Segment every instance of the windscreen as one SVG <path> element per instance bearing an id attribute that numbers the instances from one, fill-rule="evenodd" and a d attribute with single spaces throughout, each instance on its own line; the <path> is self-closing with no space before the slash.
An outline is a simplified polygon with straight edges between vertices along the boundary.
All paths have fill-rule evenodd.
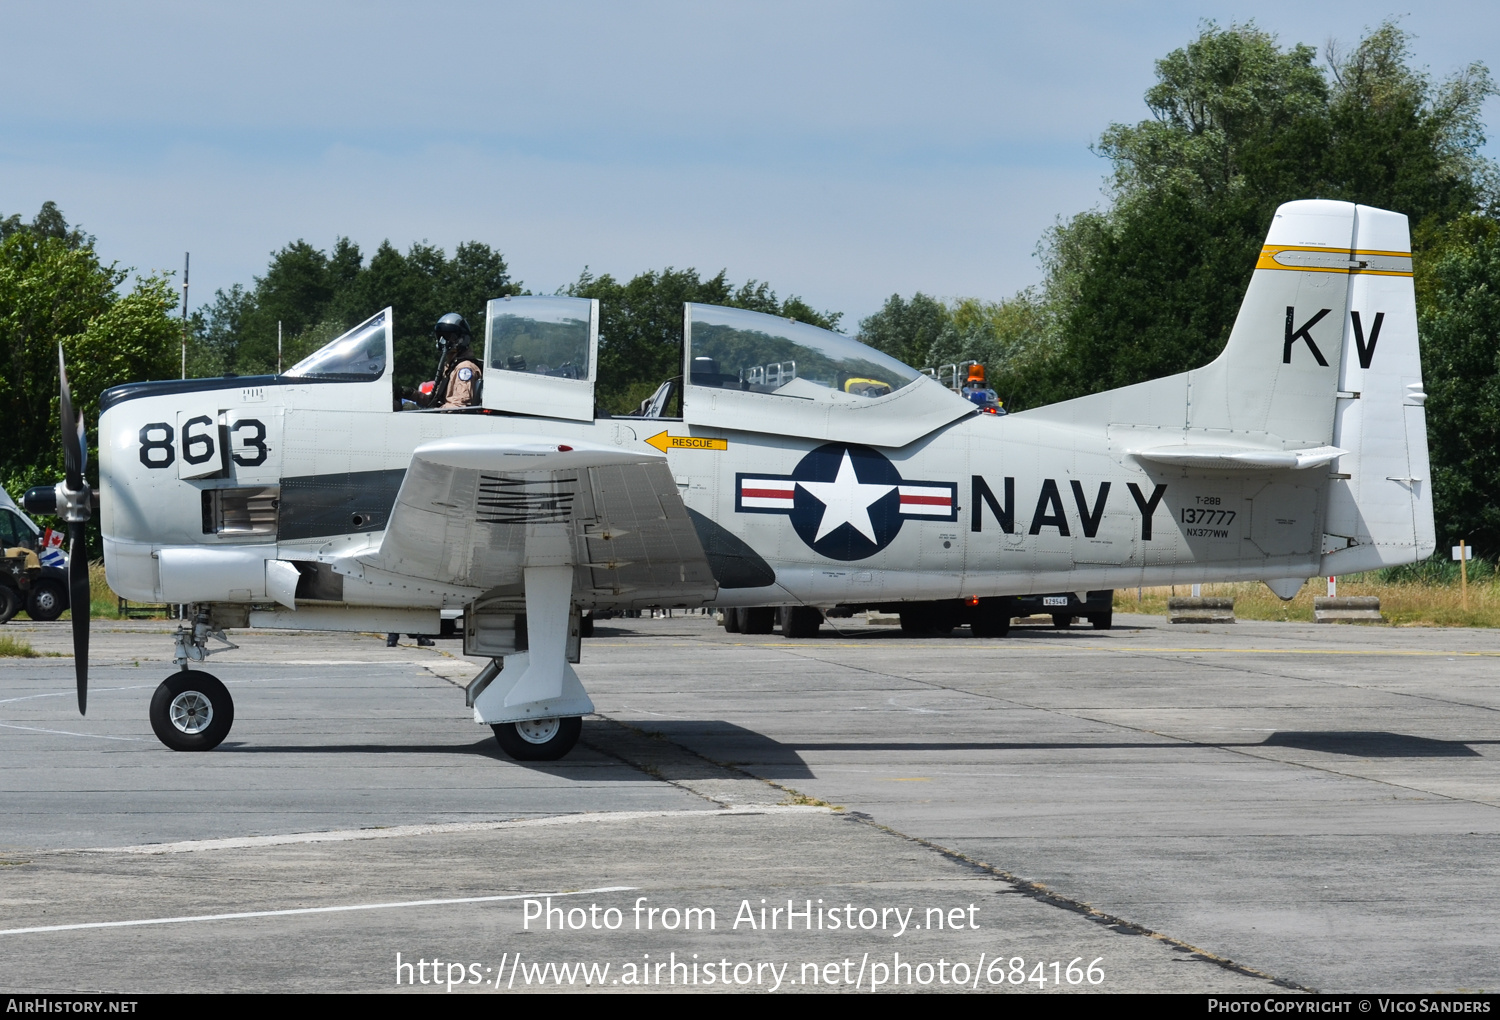
<path id="1" fill-rule="evenodd" d="M 285 375 L 290 377 L 361 381 L 377 379 L 384 373 L 386 362 L 388 322 L 387 314 L 382 312 L 327 344 L 288 370 Z"/>
<path id="2" fill-rule="evenodd" d="M 571 379 L 590 379 L 590 316 L 592 303 L 589 299 L 566 297 L 524 297 L 492 300 L 488 307 L 488 351 L 490 368 L 498 370 Z"/>
<path id="3" fill-rule="evenodd" d="M 917 380 L 919 373 L 898 361 L 841 334 L 775 316 L 733 308 L 692 304 L 688 308 L 691 349 L 690 383 L 697 386 L 716 387 L 820 401 L 837 402 L 884 396 Z"/>

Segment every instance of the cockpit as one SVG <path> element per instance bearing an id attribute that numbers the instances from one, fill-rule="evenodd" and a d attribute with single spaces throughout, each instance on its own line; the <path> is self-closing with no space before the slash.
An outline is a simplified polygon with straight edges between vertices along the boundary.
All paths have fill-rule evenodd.
<path id="1" fill-rule="evenodd" d="M 743 309 L 691 303 L 684 306 L 683 372 L 665 381 L 626 418 L 683 420 L 691 424 L 850 441 L 880 442 L 879 435 L 918 434 L 972 412 L 972 406 L 911 367 L 852 338 L 797 321 Z M 598 300 L 557 295 L 501 298 L 488 302 L 484 334 L 482 407 L 493 412 L 587 421 L 598 417 L 595 398 L 600 309 Z M 286 376 L 331 381 L 372 381 L 383 377 L 393 357 L 390 308 L 329 343 L 288 371 Z"/>
<path id="2" fill-rule="evenodd" d="M 736 308 L 689 304 L 686 309 L 687 336 L 691 354 L 689 381 L 694 386 L 735 390 L 795 399 L 836 403 L 885 396 L 915 381 L 921 373 L 848 337 L 800 322 Z"/>

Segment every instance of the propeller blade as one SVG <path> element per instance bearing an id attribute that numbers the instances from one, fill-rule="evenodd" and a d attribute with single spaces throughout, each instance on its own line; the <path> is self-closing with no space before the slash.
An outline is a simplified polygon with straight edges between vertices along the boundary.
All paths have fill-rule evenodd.
<path id="1" fill-rule="evenodd" d="M 64 453 L 67 488 L 74 491 L 81 489 L 86 461 L 86 445 L 83 438 L 83 424 L 81 418 L 74 414 L 62 345 L 59 344 L 60 398 L 61 439 Z"/>
<path id="2" fill-rule="evenodd" d="M 80 714 L 86 714 L 88 682 L 88 656 L 91 607 L 90 588 L 85 527 L 83 523 L 69 524 L 70 541 L 69 558 L 69 588 L 78 701 Z"/>

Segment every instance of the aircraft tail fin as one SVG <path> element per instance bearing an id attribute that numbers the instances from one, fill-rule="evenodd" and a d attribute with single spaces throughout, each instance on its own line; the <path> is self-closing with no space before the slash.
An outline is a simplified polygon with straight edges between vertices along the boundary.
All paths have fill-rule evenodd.
<path id="1" fill-rule="evenodd" d="M 1286 203 L 1277 210 L 1225 349 L 1213 363 L 1191 372 L 1090 395 L 1021 414 L 1071 424 L 1104 424 L 1121 453 L 1145 462 L 1215 471 L 1298 470 L 1298 484 L 1320 483 L 1324 573 L 1343 573 L 1408 562 L 1430 555 L 1435 544 L 1409 234 L 1405 215 L 1344 202 L 1309 200 Z"/>

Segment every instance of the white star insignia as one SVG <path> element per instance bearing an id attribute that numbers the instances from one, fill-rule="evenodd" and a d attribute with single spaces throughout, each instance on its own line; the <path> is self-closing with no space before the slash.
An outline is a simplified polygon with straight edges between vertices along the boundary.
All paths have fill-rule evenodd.
<path id="1" fill-rule="evenodd" d="M 820 540 L 843 524 L 848 523 L 873 543 L 878 543 L 868 512 L 870 506 L 895 489 L 895 485 L 861 483 L 858 479 L 849 453 L 846 449 L 836 477 L 833 482 L 817 482 L 797 481 L 799 485 L 824 504 L 824 512 L 814 542 Z"/>

